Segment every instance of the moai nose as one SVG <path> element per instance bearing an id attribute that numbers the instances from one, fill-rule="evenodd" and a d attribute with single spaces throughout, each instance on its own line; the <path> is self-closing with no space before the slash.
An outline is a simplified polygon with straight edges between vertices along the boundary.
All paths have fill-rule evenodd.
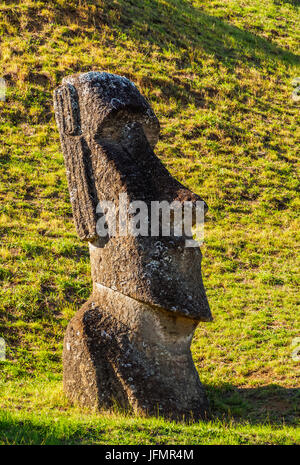
<path id="1" fill-rule="evenodd" d="M 175 179 L 171 175 L 160 160 L 154 153 L 150 145 L 144 132 L 143 127 L 139 122 L 134 121 L 125 125 L 122 134 L 120 142 L 124 150 L 132 156 L 134 160 L 144 170 L 146 178 L 150 175 L 152 183 L 156 184 L 159 200 L 166 200 L 169 202 L 178 201 L 182 204 L 185 202 L 190 202 L 190 205 L 193 210 L 193 225 L 196 224 L 196 208 L 197 202 L 202 202 L 205 215 L 208 209 L 207 205 L 201 197 L 182 185 Z"/>

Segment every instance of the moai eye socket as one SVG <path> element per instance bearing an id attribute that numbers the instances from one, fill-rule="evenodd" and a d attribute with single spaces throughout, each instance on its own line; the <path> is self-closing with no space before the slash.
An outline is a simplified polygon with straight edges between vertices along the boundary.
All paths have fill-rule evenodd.
<path id="1" fill-rule="evenodd" d="M 119 110 L 112 110 L 101 123 L 97 129 L 95 139 L 104 139 L 119 143 L 122 138 L 123 133 L 126 126 L 131 123 L 140 123 L 151 147 L 153 150 L 158 140 L 159 132 L 158 125 L 151 122 L 144 113 L 138 112 L 133 109 L 126 108 Z"/>

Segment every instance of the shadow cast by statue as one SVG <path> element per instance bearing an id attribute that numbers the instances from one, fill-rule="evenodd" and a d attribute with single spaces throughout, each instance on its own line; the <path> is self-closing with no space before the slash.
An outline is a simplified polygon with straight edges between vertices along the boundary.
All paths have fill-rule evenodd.
<path id="1" fill-rule="evenodd" d="M 300 413 L 299 409 L 300 401 L 300 388 L 287 388 L 274 384 L 253 388 L 241 388 L 231 385 L 225 385 L 218 388 L 214 388 L 210 386 L 205 386 L 207 390 L 210 400 L 213 418 L 219 418 L 224 421 L 233 422 L 248 422 L 253 425 L 265 424 L 267 423 L 275 425 L 295 425 Z"/>
<path id="2" fill-rule="evenodd" d="M 279 427 L 285 425 L 296 426 L 296 421 L 299 414 L 296 409 L 299 404 L 300 390 L 293 388 L 284 388 L 275 384 L 254 388 L 245 389 L 232 386 L 222 386 L 218 389 L 206 386 L 211 399 L 212 409 L 212 420 L 219 420 L 233 428 L 238 427 L 246 422 L 251 426 L 270 425 Z M 22 420 L 9 413 L 0 419 L 0 438 L 1 444 L 62 444 L 75 444 L 86 442 L 101 441 L 101 435 L 107 436 L 107 428 L 111 429 L 111 425 L 106 428 L 105 423 L 89 427 L 84 422 L 77 425 L 65 423 L 66 418 L 62 416 L 62 424 L 55 427 L 57 423 L 53 423 L 54 427 L 49 427 L 49 423 L 41 417 L 40 421 L 28 419 Z M 133 425 L 130 420 L 129 426 L 122 422 L 122 430 L 128 430 L 132 431 Z M 139 425 L 139 430 L 143 429 L 147 432 L 147 423 Z M 161 424 L 161 434 L 164 434 L 164 425 Z M 127 413 L 128 420 L 135 417 Z M 182 427 L 189 427 L 182 423 Z M 150 423 L 149 428 L 153 429 Z M 56 422 L 60 419 L 56 417 Z"/>

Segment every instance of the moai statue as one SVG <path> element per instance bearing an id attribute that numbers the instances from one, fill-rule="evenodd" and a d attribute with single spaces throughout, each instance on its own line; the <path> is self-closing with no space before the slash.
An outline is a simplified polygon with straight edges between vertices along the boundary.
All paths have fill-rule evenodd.
<path id="1" fill-rule="evenodd" d="M 153 415 L 158 414 L 172 419 L 202 418 L 207 415 L 208 402 L 193 362 L 190 350 L 191 339 L 199 322 L 212 320 L 201 276 L 201 253 L 199 247 L 186 247 L 186 235 L 167 235 L 155 230 L 145 234 L 127 234 L 124 224 L 113 233 L 107 227 L 107 234 L 99 234 L 108 223 L 107 212 L 99 207 L 103 202 L 112 202 L 119 217 L 132 221 L 133 213 L 125 209 L 122 199 L 127 198 L 127 205 L 134 202 L 146 204 L 151 212 L 151 205 L 164 201 L 182 204 L 186 202 L 194 208 L 201 199 L 174 179 L 153 152 L 159 136 L 159 123 L 151 107 L 132 82 L 124 77 L 102 72 L 89 72 L 64 78 L 62 84 L 54 93 L 54 105 L 64 156 L 74 219 L 79 237 L 89 243 L 93 289 L 91 296 L 69 323 L 65 336 L 63 353 L 64 389 L 71 401 L 96 409 L 111 408 L 115 405 L 140 413 Z M 148 228 L 151 217 L 140 218 L 142 226 Z M 175 224 L 175 216 L 170 215 L 170 223 Z"/>

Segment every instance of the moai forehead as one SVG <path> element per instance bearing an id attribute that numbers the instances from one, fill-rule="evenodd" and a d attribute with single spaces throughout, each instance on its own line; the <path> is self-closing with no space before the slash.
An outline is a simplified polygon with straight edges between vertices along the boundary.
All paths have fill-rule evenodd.
<path id="1" fill-rule="evenodd" d="M 74 219 L 79 237 L 90 242 L 92 275 L 94 283 L 110 288 L 144 303 L 198 320 L 208 321 L 212 319 L 201 277 L 201 251 L 197 248 L 184 248 L 184 237 L 144 236 L 123 236 L 118 234 L 103 241 L 97 234 L 96 226 L 98 218 L 96 210 L 99 201 L 112 201 L 119 209 L 119 193 L 127 193 L 129 201 L 141 200 L 149 206 L 152 201 L 182 202 L 187 201 L 194 203 L 202 199 L 171 176 L 153 151 L 159 135 L 159 123 L 149 104 L 134 85 L 126 78 L 106 73 L 91 72 L 68 77 L 63 80 L 63 84 L 55 90 L 54 97 L 55 110 L 65 161 Z"/>
<path id="2" fill-rule="evenodd" d="M 154 148 L 158 140 L 160 129 L 158 119 L 147 101 L 140 93 L 134 84 L 125 77 L 103 72 L 89 72 L 65 77 L 62 82 L 62 86 L 56 90 L 57 100 L 59 102 L 59 94 L 70 92 L 69 103 L 65 111 L 61 111 L 61 117 L 70 122 L 69 113 L 73 120 L 79 134 L 83 134 L 88 137 L 96 137 L 100 139 L 112 140 L 118 142 L 121 136 L 124 125 L 132 121 L 139 122 L 142 126 L 150 145 Z"/>

